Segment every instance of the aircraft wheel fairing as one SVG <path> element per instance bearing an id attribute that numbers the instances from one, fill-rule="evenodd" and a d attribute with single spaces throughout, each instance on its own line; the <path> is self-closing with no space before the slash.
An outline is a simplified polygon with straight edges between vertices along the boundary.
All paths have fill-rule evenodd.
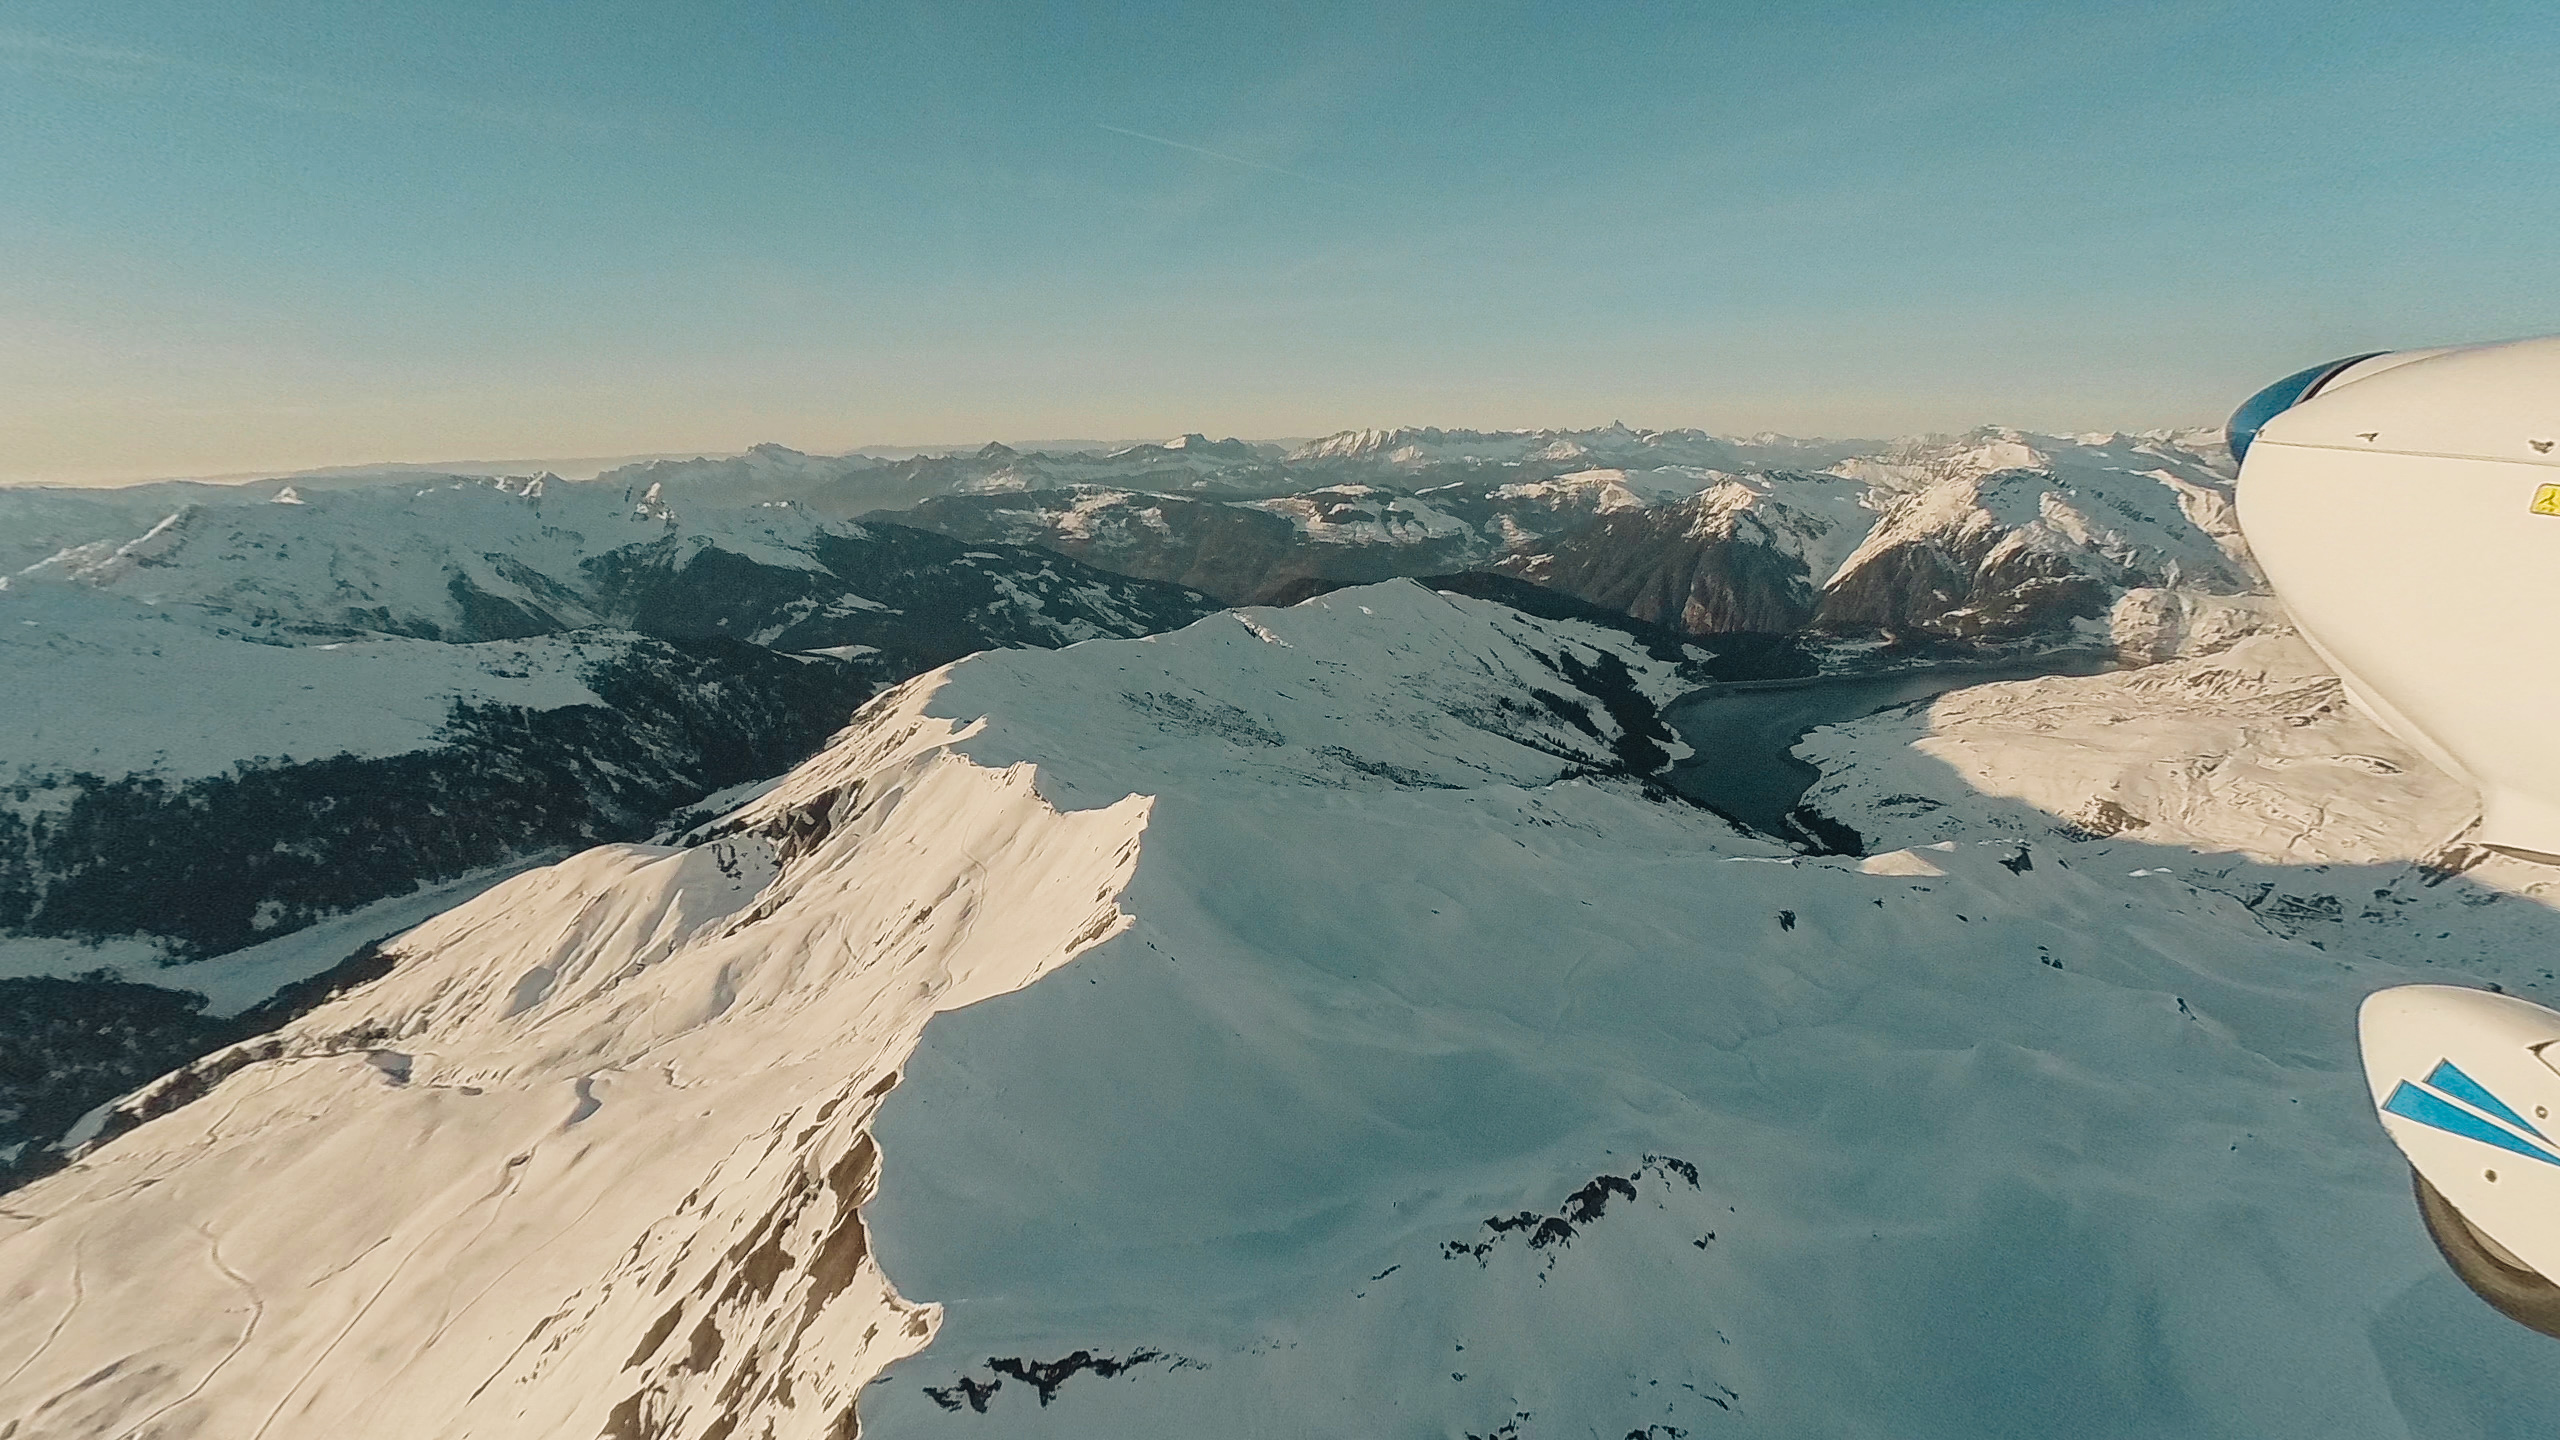
<path id="1" fill-rule="evenodd" d="M 2560 1339 L 2560 1286 L 2530 1268 L 2475 1228 L 2413 1166 L 2411 1176 L 2419 1212 L 2428 1233 L 2450 1268 L 2473 1293 L 2508 1317 L 2545 1335 Z"/>

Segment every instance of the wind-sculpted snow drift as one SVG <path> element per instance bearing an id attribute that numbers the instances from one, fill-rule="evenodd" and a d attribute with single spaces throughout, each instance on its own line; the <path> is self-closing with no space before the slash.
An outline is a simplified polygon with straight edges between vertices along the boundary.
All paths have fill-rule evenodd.
<path id="1" fill-rule="evenodd" d="M 1684 678 L 1626 635 L 1397 583 L 1208 619 L 1167 637 L 974 657 L 888 693 L 778 788 L 671 847 L 610 846 L 520 877 L 396 940 L 389 975 L 98 1116 L 93 1148 L 0 1211 L 0 1436 L 636 1437 L 1394 1435 L 2386 1436 L 2528 1434 L 2560 1397 L 2536 1351 L 2437 1269 L 2350 1071 L 2348 1017 L 2360 992 L 2407 977 L 2436 928 L 2493 923 L 2548 944 L 2549 912 L 2453 882 L 2325 950 L 2270 929 L 2238 898 L 2123 872 L 2144 847 L 2010 825 L 1900 865 L 1802 859 L 1668 797 L 1639 778 L 1683 749 L 1655 716 Z"/>

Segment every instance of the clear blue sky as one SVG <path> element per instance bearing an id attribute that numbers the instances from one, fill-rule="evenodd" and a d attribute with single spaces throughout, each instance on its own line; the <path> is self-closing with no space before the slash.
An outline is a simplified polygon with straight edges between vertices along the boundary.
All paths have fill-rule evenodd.
<path id="1" fill-rule="evenodd" d="M 99 479 L 349 462 L 1077 436 L 1312 434 L 1355 425 L 1632 424 L 1865 435 L 2001 423 L 2060 430 L 2212 421 L 2260 382 L 2335 352 L 2560 329 L 2560 5 L 2536 4 L 2052 3 L 674 5 L 15 1 L 0 9 L 0 478 Z"/>

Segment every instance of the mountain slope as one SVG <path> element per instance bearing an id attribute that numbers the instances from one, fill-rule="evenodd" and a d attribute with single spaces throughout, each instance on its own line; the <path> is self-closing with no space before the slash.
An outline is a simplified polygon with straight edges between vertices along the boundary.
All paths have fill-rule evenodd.
<path id="1" fill-rule="evenodd" d="M 0 1212 L 0 1412 L 31 1434 L 804 1436 L 1268 1433 L 2361 1436 L 2524 1433 L 2559 1397 L 2528 1336 L 2466 1299 L 2429 1253 L 2355 1075 L 2346 1023 L 2361 992 L 2423 972 L 2439 931 L 2494 929 L 2519 954 L 2554 937 L 2549 910 L 2450 880 L 2322 949 L 2270 928 L 2238 897 L 2151 873 L 2187 852 L 2011 829 L 1921 856 L 1806 861 L 1661 797 L 1637 778 L 1682 748 L 1656 728 L 1679 669 L 1623 633 L 1391 584 L 1207 620 L 1167 637 L 977 656 L 875 700 L 817 760 L 678 848 L 610 846 L 510 882 L 390 945 L 391 974 L 100 1116 L 93 1149 Z M 2537 975 L 2490 961 L 2457 971 L 2534 993 Z M 2295 875 L 2229 860 L 2225 880 Z M 2459 1387 L 2431 1356 L 2469 1356 Z"/>
<path id="2" fill-rule="evenodd" d="M 1796 632 L 1814 625 L 1829 579 L 1875 523 L 1863 486 L 1826 476 L 1791 474 L 1738 477 L 1690 471 L 1704 487 L 1682 497 L 1644 503 L 1630 490 L 1624 504 L 1604 495 L 1592 522 L 1563 533 L 1544 546 L 1503 559 L 1501 569 L 1631 615 L 1697 635 Z M 1625 472 L 1595 472 L 1554 482 L 1558 487 L 1579 479 L 1624 490 Z"/>
<path id="3" fill-rule="evenodd" d="M 933 714 L 939 680 L 883 697 L 820 759 L 691 850 L 609 847 L 511 882 L 404 938 L 387 979 L 148 1090 L 123 1108 L 159 1117 L 14 1199 L 0 1243 L 9 1381 L 0 1412 L 46 1433 L 112 1433 L 165 1407 L 169 1426 L 336 1434 L 354 1415 L 391 1433 L 442 1433 L 459 1422 L 660 1434 L 674 1411 L 780 1423 L 785 1433 L 833 1434 L 878 1357 L 914 1347 L 931 1317 L 888 1294 L 869 1263 L 855 1205 L 870 1193 L 874 1149 L 864 1127 L 927 1014 L 1018 985 L 1125 924 L 1114 905 L 1150 810 L 1144 799 L 1060 812 L 1042 800 L 1030 766 L 991 768 L 964 757 L 977 728 Z M 1185 657 L 1271 651 L 1311 730 L 1296 742 L 1198 687 L 1198 670 L 1085 647 L 1068 673 L 982 658 L 998 683 L 1031 700 L 1029 724 L 1062 698 L 1076 714 L 1098 684 L 1121 735 L 1154 734 L 1195 755 L 1244 746 L 1250 763 L 1342 787 L 1479 782 L 1488 772 L 1538 782 L 1619 765 L 1650 714 L 1615 649 L 1580 638 L 1588 627 L 1485 622 L 1447 602 L 1415 595 L 1400 608 L 1449 613 L 1386 650 L 1409 675 L 1445 665 L 1448 645 L 1468 646 L 1486 673 L 1435 695 L 1371 690 L 1321 654 L 1288 655 L 1254 621 L 1213 620 L 1187 636 Z M 92 1183 L 123 1161 L 206 1146 L 182 1183 L 152 1186 L 139 1207 Z M 1327 688 L 1393 718 L 1356 750 L 1322 716 Z M 134 1353 L 109 1384 L 60 1388 L 59 1366 L 99 1344 Z M 59 1239 L 88 1258 L 74 1296 L 56 1292 L 69 1276 L 44 1256 Z M 402 1352 L 356 1386 L 329 1356 Z M 155 1290 L 157 1321 L 113 1298 Z M 1576 692 L 1567 676 L 1585 673 L 1598 693 Z M 1081 673 L 1071 699 L 1049 682 Z"/>
<path id="4" fill-rule="evenodd" d="M 675 808 L 788 769 L 885 685 L 977 650 L 1142 634 L 1192 621 L 1213 606 L 1198 593 L 1091 570 L 1046 550 L 974 546 L 907 527 L 826 522 L 786 503 L 731 507 L 545 480 L 435 480 L 315 492 L 287 503 L 195 504 L 71 546 L 0 580 L 0 666 L 14 703 L 0 707 L 0 986 L 23 992 L 23 1007 L 0 995 L 0 1176 L 31 1160 L 64 1106 L 83 1111 L 218 1037 L 243 998 L 214 958 L 260 946 L 241 973 L 281 982 L 276 942 L 328 917 L 349 917 L 547 853 L 652 834 Z M 47 1018 L 86 1003 L 162 1038 L 128 1045 L 117 1026 L 63 1028 Z M 134 983 L 165 981 L 225 992 L 204 1016 L 181 994 L 135 995 Z M 289 949 L 308 974 L 397 923 L 324 949 Z M 0 493 L 0 513 L 66 514 L 48 498 Z M 110 505 L 79 524 L 129 523 Z"/>

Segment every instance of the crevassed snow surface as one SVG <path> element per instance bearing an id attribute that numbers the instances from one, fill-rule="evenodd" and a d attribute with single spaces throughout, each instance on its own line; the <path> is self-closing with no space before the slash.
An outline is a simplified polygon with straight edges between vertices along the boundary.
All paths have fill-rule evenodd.
<path id="1" fill-rule="evenodd" d="M 392 976 L 129 1101 L 101 1144 L 0 1211 L 0 1434 L 615 1436 L 1108 1435 L 2426 1436 L 2540 1434 L 2560 1392 L 2540 1342 L 2472 1301 L 2430 1252 L 2352 1068 L 2352 1006 L 2371 987 L 2454 972 L 2535 993 L 2525 963 L 2425 964 L 2439 931 L 2490 926 L 2531 950 L 2560 932 L 2542 905 L 2450 880 L 2316 948 L 2230 894 L 2156 872 L 2192 851 L 2036 830 L 2019 804 L 1919 865 L 1800 861 L 1608 774 L 1612 742 L 1680 680 L 1617 634 L 1394 584 L 1207 620 L 1169 637 L 976 657 L 884 695 L 826 751 L 688 850 L 616 845 L 517 878 L 404 937 Z M 2296 883 L 2306 870 L 2220 857 L 2226 875 Z"/>

